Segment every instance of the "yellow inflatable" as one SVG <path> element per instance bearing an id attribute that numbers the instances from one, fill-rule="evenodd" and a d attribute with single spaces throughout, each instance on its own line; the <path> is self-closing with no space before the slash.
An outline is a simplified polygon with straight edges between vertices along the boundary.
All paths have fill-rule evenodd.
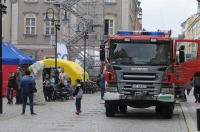
<path id="1" fill-rule="evenodd" d="M 71 84 L 72 86 L 75 85 L 75 80 L 77 79 L 81 79 L 83 82 L 84 78 L 84 70 L 80 65 L 75 62 L 70 61 L 61 59 L 57 59 L 57 66 L 59 67 L 63 67 L 65 72 L 67 75 L 67 76 L 71 78 L 71 82 L 73 84 Z M 45 63 L 45 67 L 50 68 L 48 67 L 53 67 L 54 69 L 55 65 L 55 59 L 47 59 L 43 60 L 40 60 Z M 89 81 L 89 76 L 87 72 L 85 72 L 85 73 L 85 80 L 87 80 L 88 79 Z"/>

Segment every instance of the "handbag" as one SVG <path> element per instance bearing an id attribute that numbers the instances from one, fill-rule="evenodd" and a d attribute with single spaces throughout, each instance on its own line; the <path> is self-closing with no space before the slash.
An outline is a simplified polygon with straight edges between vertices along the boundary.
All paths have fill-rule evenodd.
<path id="1" fill-rule="evenodd" d="M 30 84 L 30 90 L 32 93 L 36 93 L 37 91 L 36 86 L 35 88 L 35 84 L 31 83 Z"/>
<path id="2" fill-rule="evenodd" d="M 83 91 L 79 86 L 79 90 L 76 96 L 78 98 L 82 98 L 83 96 Z"/>

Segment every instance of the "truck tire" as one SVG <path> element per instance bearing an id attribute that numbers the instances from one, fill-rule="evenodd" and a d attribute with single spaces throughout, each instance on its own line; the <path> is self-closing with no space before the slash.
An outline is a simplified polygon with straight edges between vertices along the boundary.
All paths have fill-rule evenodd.
<path id="1" fill-rule="evenodd" d="M 115 109 L 114 104 L 110 103 L 106 101 L 105 100 L 106 112 L 106 116 L 109 117 L 113 117 L 115 113 Z"/>
<path id="2" fill-rule="evenodd" d="M 160 114 L 162 111 L 162 107 L 158 105 L 158 106 L 155 107 L 155 109 L 156 113 Z"/>
<path id="3" fill-rule="evenodd" d="M 168 111 L 165 111 L 164 116 L 166 119 L 171 119 L 173 115 L 173 110 L 172 109 L 168 109 Z"/>
<path id="4" fill-rule="evenodd" d="M 126 113 L 127 111 L 127 105 L 119 105 L 119 108 L 120 112 Z"/>
<path id="5" fill-rule="evenodd" d="M 167 119 L 171 119 L 173 115 L 174 105 L 174 103 L 170 103 L 164 106 L 164 113 L 163 113 L 165 118 Z"/>

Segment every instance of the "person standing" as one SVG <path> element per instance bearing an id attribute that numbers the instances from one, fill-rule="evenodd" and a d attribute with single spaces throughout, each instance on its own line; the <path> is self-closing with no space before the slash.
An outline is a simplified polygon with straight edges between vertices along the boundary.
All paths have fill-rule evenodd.
<path id="1" fill-rule="evenodd" d="M 20 67 L 18 67 L 16 73 L 15 71 L 15 76 L 14 74 L 15 78 L 17 87 L 16 92 L 16 100 L 15 104 L 22 104 L 21 90 L 20 85 L 21 78 L 24 76 L 24 73 Z"/>
<path id="2" fill-rule="evenodd" d="M 7 97 L 8 103 L 6 104 L 13 104 L 13 90 L 15 86 L 15 80 L 12 72 L 10 72 L 9 75 L 8 83 L 7 88 Z"/>
<path id="3" fill-rule="evenodd" d="M 33 92 L 31 90 L 31 85 L 35 85 L 36 84 L 34 79 L 31 75 L 30 77 L 30 72 L 28 69 L 25 73 L 25 76 L 22 77 L 20 85 L 22 90 L 22 103 L 23 101 L 22 109 L 22 113 L 20 114 L 25 114 L 25 112 L 27 101 L 27 97 L 29 97 L 30 109 L 30 111 L 32 115 L 36 115 L 36 113 L 34 113 L 33 108 Z"/>
<path id="4" fill-rule="evenodd" d="M 100 77 L 100 84 L 101 96 L 101 100 L 105 99 L 102 97 L 104 97 L 105 89 L 105 77 L 103 73 L 102 73 Z"/>
<path id="5" fill-rule="evenodd" d="M 194 93 L 195 99 L 195 103 L 198 103 L 196 102 L 200 103 L 200 73 L 196 73 L 195 77 L 194 78 Z"/>
<path id="6" fill-rule="evenodd" d="M 75 97 L 76 95 L 76 101 L 75 106 L 76 104 L 76 110 L 75 114 L 79 115 L 81 112 L 81 100 L 83 96 L 83 89 L 82 91 L 81 86 L 80 81 L 81 83 L 80 79 L 76 79 L 75 81 L 76 85 L 76 89 L 74 91 L 73 96 Z"/>
<path id="7" fill-rule="evenodd" d="M 51 85 L 50 84 L 49 78 L 46 77 L 43 83 L 44 84 L 43 87 L 43 91 L 45 99 L 45 101 L 50 101 L 51 100 L 50 93 L 51 86 L 50 88 Z"/>
<path id="8" fill-rule="evenodd" d="M 68 82 L 67 81 L 67 76 L 65 72 L 64 73 L 64 69 L 65 68 L 61 67 L 61 70 L 59 74 L 59 79 L 62 80 L 60 79 L 64 80 L 64 83 Z"/>
<path id="9" fill-rule="evenodd" d="M 51 74 L 50 81 L 50 97 L 52 101 L 53 99 L 52 94 L 53 94 L 55 83 L 55 79 L 53 74 Z"/>

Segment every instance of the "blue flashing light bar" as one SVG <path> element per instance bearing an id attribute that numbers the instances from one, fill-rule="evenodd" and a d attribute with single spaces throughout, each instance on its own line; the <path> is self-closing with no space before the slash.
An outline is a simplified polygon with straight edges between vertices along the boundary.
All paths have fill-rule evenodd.
<path id="1" fill-rule="evenodd" d="M 164 36 L 165 35 L 164 32 L 141 32 L 141 35 L 147 35 L 160 36 Z"/>
<path id="2" fill-rule="evenodd" d="M 119 31 L 118 30 L 117 35 L 127 36 L 129 35 L 133 36 L 131 35 L 145 35 L 158 36 L 163 36 L 166 34 L 164 32 L 156 31 L 146 32 L 148 31 Z"/>
<path id="3" fill-rule="evenodd" d="M 117 31 L 117 35 L 133 35 L 133 31 Z"/>

